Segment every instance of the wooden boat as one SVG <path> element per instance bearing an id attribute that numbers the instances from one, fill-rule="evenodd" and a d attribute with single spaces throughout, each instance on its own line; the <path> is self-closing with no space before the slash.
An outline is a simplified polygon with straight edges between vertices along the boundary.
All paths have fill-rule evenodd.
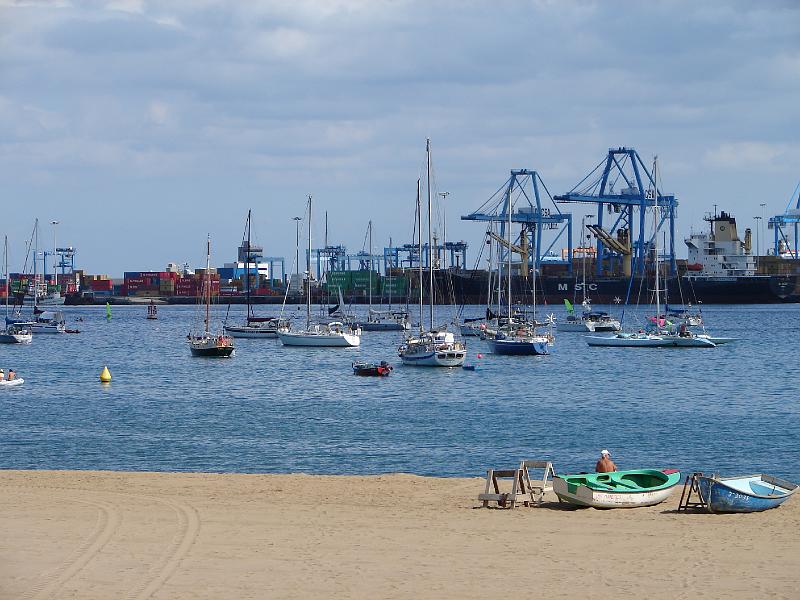
<path id="1" fill-rule="evenodd" d="M 385 361 L 382 361 L 378 364 L 361 361 L 353 361 L 352 366 L 355 375 L 364 376 L 388 376 L 394 368 Z"/>
<path id="2" fill-rule="evenodd" d="M 772 476 L 760 474 L 746 476 L 730 477 L 710 477 L 701 475 L 697 477 L 698 485 L 701 496 L 707 505 L 709 512 L 716 513 L 747 512 L 758 512 L 777 507 L 789 498 L 797 490 L 798 485 Z"/>
<path id="3" fill-rule="evenodd" d="M 599 508 L 627 508 L 649 506 L 661 503 L 671 494 L 672 488 L 680 482 L 680 472 L 674 470 L 639 469 L 606 473 L 598 473 L 556 476 L 553 481 L 553 488 L 560 501 L 564 501 L 575 505 Z"/>

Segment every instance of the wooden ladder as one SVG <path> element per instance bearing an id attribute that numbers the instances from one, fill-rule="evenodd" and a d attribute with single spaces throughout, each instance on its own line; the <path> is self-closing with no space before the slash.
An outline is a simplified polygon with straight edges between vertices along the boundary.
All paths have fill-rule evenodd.
<path id="1" fill-rule="evenodd" d="M 695 472 L 686 477 L 683 488 L 678 508 L 678 512 L 684 512 L 690 509 L 696 510 L 701 509 L 709 510 L 708 504 L 699 487 L 698 478 L 704 475 L 702 472 Z M 698 498 L 692 501 L 693 494 Z"/>

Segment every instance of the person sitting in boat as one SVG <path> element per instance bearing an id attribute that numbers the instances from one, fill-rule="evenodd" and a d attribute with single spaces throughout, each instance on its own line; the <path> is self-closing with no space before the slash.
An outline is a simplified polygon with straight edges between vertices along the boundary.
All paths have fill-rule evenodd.
<path id="1" fill-rule="evenodd" d="M 8 381 L 11 381 L 15 379 L 16 378 L 16 374 L 14 370 L 13 369 L 9 369 L 7 377 Z"/>
<path id="2" fill-rule="evenodd" d="M 682 323 L 679 327 L 679 336 L 682 337 L 688 337 L 691 335 L 690 334 L 687 329 L 686 323 Z"/>
<path id="3" fill-rule="evenodd" d="M 610 457 L 610 453 L 607 449 L 603 449 L 600 454 L 602 455 L 596 464 L 596 472 L 600 473 L 604 473 L 613 472 L 617 471 L 617 467 Z"/>
<path id="4" fill-rule="evenodd" d="M 5 373 L 3 369 L 0 369 L 0 381 L 6 380 L 5 379 Z"/>

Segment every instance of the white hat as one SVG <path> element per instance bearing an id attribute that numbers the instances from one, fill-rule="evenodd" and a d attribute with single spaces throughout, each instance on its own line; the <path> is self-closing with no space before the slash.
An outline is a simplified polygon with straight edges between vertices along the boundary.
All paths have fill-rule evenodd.
<path id="1" fill-rule="evenodd" d="M 609 456 L 610 454 L 610 452 L 606 449 L 604 449 L 600 451 L 601 456 Z"/>

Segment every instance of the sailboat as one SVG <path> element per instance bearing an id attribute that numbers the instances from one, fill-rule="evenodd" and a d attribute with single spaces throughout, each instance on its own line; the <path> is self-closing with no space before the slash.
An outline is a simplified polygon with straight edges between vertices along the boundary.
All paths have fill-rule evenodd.
<path id="1" fill-rule="evenodd" d="M 12 344 L 27 343 L 32 343 L 32 334 L 29 328 L 24 324 L 7 324 L 6 328 L 0 334 L 0 343 Z M 4 241 L 5 292 L 5 300 L 6 316 L 7 322 L 9 317 L 9 280 L 8 257 L 8 241 L 6 235 Z"/>
<path id="2" fill-rule="evenodd" d="M 410 325 L 408 321 L 408 314 L 404 311 L 392 311 L 391 306 L 391 282 L 390 284 L 389 311 L 373 310 L 373 293 L 372 260 L 373 251 L 372 244 L 372 221 L 370 220 L 368 224 L 369 246 L 369 257 L 370 267 L 369 271 L 368 304 L 368 319 L 364 322 L 360 322 L 359 325 L 363 331 L 404 331 L 410 329 Z M 389 272 L 390 283 L 391 281 L 391 270 L 387 269 Z"/>
<path id="3" fill-rule="evenodd" d="M 582 289 L 583 299 L 581 305 L 583 314 L 577 315 L 573 306 L 568 299 L 563 299 L 568 314 L 565 321 L 557 324 L 557 331 L 562 332 L 586 332 L 621 331 L 621 325 L 619 321 L 606 313 L 592 310 L 590 299 L 587 295 L 586 270 L 586 253 L 584 250 L 582 264 Z M 585 216 L 582 220 L 582 240 L 586 240 L 585 233 Z"/>
<path id="4" fill-rule="evenodd" d="M 456 340 L 454 334 L 445 328 L 437 329 L 434 325 L 434 291 L 432 229 L 431 165 L 430 138 L 426 142 L 427 172 L 428 241 L 429 298 L 429 329 L 425 331 L 423 323 L 423 285 L 422 252 L 422 217 L 420 199 L 420 180 L 417 181 L 417 200 L 419 259 L 419 334 L 408 336 L 397 352 L 404 365 L 447 367 L 458 367 L 464 364 L 466 357 L 466 344 Z"/>
<path id="5" fill-rule="evenodd" d="M 204 327 L 202 332 L 196 334 L 192 333 L 188 337 L 191 352 L 193 356 L 210 357 L 231 357 L 234 353 L 234 342 L 232 337 L 221 334 L 211 333 L 210 328 L 211 282 L 210 271 L 210 235 L 207 239 L 207 258 L 206 269 L 203 275 L 202 297 L 205 304 Z"/>
<path id="6" fill-rule="evenodd" d="M 241 324 L 224 324 L 223 328 L 226 333 L 234 337 L 243 338 L 277 338 L 277 329 L 288 327 L 289 323 L 284 319 L 269 317 L 256 317 L 252 309 L 251 296 L 251 270 L 250 266 L 253 261 L 251 241 L 251 211 L 248 209 L 245 231 L 245 237 L 243 247 L 246 243 L 245 268 L 245 285 L 247 312 L 245 323 Z"/>
<path id="7" fill-rule="evenodd" d="M 642 330 L 632 333 L 620 332 L 613 336 L 585 336 L 589 346 L 623 347 L 714 347 L 717 345 L 706 337 L 701 337 L 690 332 L 684 327 L 677 333 L 666 332 L 661 328 L 664 323 L 663 319 L 656 318 L 653 328 L 647 331 Z M 658 203 L 659 193 L 658 189 L 657 158 L 655 158 L 653 165 L 654 228 L 655 295 L 656 311 L 656 316 L 661 314 L 659 254 L 658 235 L 660 211 Z"/>
<path id="8" fill-rule="evenodd" d="M 495 354 L 506 355 L 544 355 L 549 354 L 549 347 L 553 345 L 553 339 L 552 334 L 548 335 L 539 334 L 536 330 L 537 325 L 535 317 L 535 291 L 536 269 L 533 276 L 534 288 L 533 306 L 534 306 L 533 322 L 529 323 L 525 319 L 518 317 L 514 320 L 515 316 L 512 311 L 512 242 L 511 238 L 513 206 L 510 191 L 507 196 L 507 239 L 505 244 L 507 251 L 507 287 L 506 294 L 508 319 L 503 327 L 499 326 L 494 335 L 489 338 L 490 345 Z"/>
<path id="9" fill-rule="evenodd" d="M 147 320 L 158 320 L 158 310 L 156 305 L 152 299 L 148 307 L 147 316 Z"/>
<path id="10" fill-rule="evenodd" d="M 28 287 L 27 292 L 21 289 L 18 295 L 20 303 L 16 308 L 14 316 L 6 316 L 6 325 L 19 325 L 36 334 L 66 334 L 66 326 L 63 313 L 59 311 L 54 312 L 44 311 L 38 308 L 40 296 L 40 285 L 37 271 L 38 255 L 38 220 L 36 218 L 32 237 L 27 249 L 30 250 L 30 244 L 35 242 L 33 253 L 33 291 Z M 21 311 L 26 293 L 30 293 L 33 301 L 33 319 L 29 320 L 21 317 Z"/>
<path id="11" fill-rule="evenodd" d="M 361 330 L 356 327 L 349 326 L 340 321 L 335 321 L 328 323 L 319 323 L 312 322 L 311 313 L 311 284 L 312 280 L 311 261 L 312 198 L 309 194 L 307 203 L 308 219 L 308 246 L 306 280 L 306 328 L 301 330 L 292 330 L 288 328 L 279 328 L 276 333 L 283 345 L 290 346 L 321 347 L 356 347 L 360 345 Z"/>

